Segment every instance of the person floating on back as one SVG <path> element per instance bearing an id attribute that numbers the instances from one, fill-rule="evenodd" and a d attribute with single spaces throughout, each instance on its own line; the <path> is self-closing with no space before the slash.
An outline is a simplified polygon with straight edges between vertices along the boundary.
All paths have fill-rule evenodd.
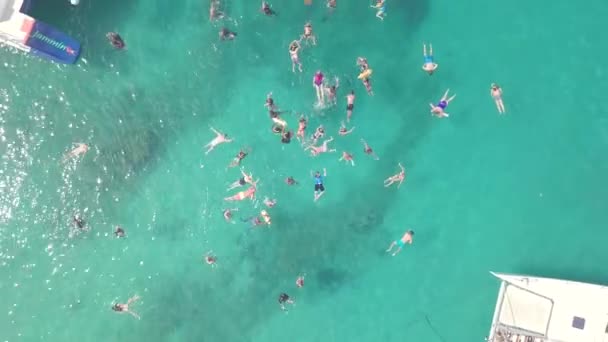
<path id="1" fill-rule="evenodd" d="M 315 182 L 314 193 L 314 201 L 317 201 L 324 193 L 325 189 L 323 183 L 324 177 L 326 177 L 327 173 L 325 167 L 323 170 L 323 175 L 318 171 L 313 175 L 311 170 L 311 176 L 313 176 Z"/>
<path id="2" fill-rule="evenodd" d="M 449 104 L 456 96 L 457 95 L 454 95 L 449 98 L 448 97 L 449 89 L 446 91 L 437 105 L 432 105 L 434 104 L 430 103 L 431 110 L 431 114 L 441 118 L 450 116 L 449 115 L 445 110 Z"/>
<path id="3" fill-rule="evenodd" d="M 384 18 L 386 15 L 386 9 L 385 0 L 377 0 L 376 4 L 374 5 L 369 6 L 376 9 L 377 9 L 376 17 L 382 20 L 384 20 Z"/>
<path id="4" fill-rule="evenodd" d="M 385 178 L 384 185 L 386 187 L 388 187 L 397 182 L 399 182 L 398 184 L 398 188 L 399 188 L 404 180 L 405 180 L 406 174 L 405 170 L 401 163 L 397 163 L 400 168 L 400 172 L 398 174 L 391 176 L 386 179 Z"/>
<path id="5" fill-rule="evenodd" d="M 406 244 L 412 244 L 413 240 L 414 232 L 413 230 L 407 230 L 401 238 L 392 242 L 388 249 L 385 252 L 390 253 L 396 245 L 398 248 L 392 254 L 392 256 L 394 256 L 401 251 L 401 249 L 405 247 Z"/>
<path id="6" fill-rule="evenodd" d="M 423 47 L 424 65 L 423 63 L 422 69 L 428 73 L 430 75 L 432 75 L 434 71 L 438 68 L 438 64 L 434 62 L 432 44 L 429 44 L 429 52 L 427 55 L 427 51 L 426 44 L 423 43 Z"/>
<path id="7" fill-rule="evenodd" d="M 502 89 L 497 84 L 493 83 L 491 85 L 490 93 L 495 102 L 497 108 L 499 113 L 502 114 L 506 112 L 502 98 Z"/>

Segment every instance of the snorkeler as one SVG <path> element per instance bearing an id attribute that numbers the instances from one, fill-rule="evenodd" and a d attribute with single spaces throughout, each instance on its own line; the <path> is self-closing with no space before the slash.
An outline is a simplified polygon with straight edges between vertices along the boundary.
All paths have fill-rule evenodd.
<path id="1" fill-rule="evenodd" d="M 265 224 L 259 216 L 253 216 L 245 219 L 241 219 L 241 221 L 246 223 L 250 223 L 251 227 L 253 228 Z"/>
<path id="2" fill-rule="evenodd" d="M 257 181 L 253 182 L 252 181 L 250 188 L 244 191 L 241 191 L 234 195 L 229 197 L 224 198 L 224 200 L 229 201 L 240 201 L 245 199 L 249 199 L 252 200 L 255 198 L 256 188 Z"/>
<path id="3" fill-rule="evenodd" d="M 308 42 L 312 42 L 313 45 L 316 45 L 316 37 L 313 32 L 313 28 L 311 23 L 307 22 L 304 26 L 304 31 L 300 38 L 300 42 L 301 40 L 305 40 Z"/>
<path id="4" fill-rule="evenodd" d="M 239 166 L 241 161 L 247 156 L 250 151 L 249 147 L 245 149 L 241 149 L 238 154 L 237 154 L 233 160 L 229 165 L 229 167 L 234 167 Z"/>
<path id="5" fill-rule="evenodd" d="M 247 174 L 242 168 L 241 171 L 242 177 L 240 178 L 236 181 L 230 184 L 226 191 L 228 191 L 232 190 L 238 187 L 243 186 L 248 183 L 251 184 L 253 183 L 253 175 L 251 174 Z"/>
<path id="6" fill-rule="evenodd" d="M 265 15 L 269 16 L 276 15 L 276 12 L 271 8 L 269 3 L 265 1 L 262 1 L 262 5 L 261 10 Z"/>
<path id="7" fill-rule="evenodd" d="M 351 116 L 352 118 L 352 113 L 354 108 L 355 94 L 354 90 L 350 90 L 352 91 L 346 96 L 347 103 L 346 112 L 347 116 L 347 120 L 349 123 Z"/>
<path id="8" fill-rule="evenodd" d="M 491 85 L 490 93 L 495 102 L 497 108 L 499 113 L 502 114 L 506 112 L 502 98 L 502 89 L 497 84 L 493 83 Z"/>
<path id="9" fill-rule="evenodd" d="M 364 148 L 363 149 L 365 154 L 370 155 L 376 160 L 380 159 L 379 158 L 374 152 L 373 150 L 367 143 L 364 139 L 361 139 L 361 141 L 364 146 Z"/>
<path id="10" fill-rule="evenodd" d="M 73 144 L 74 148 L 71 151 L 64 156 L 64 161 L 65 161 L 72 158 L 78 157 L 85 154 L 89 149 L 88 145 L 87 145 L 83 143 L 75 143 Z"/>
<path id="11" fill-rule="evenodd" d="M 223 26 L 219 32 L 219 36 L 221 40 L 233 40 L 237 35 L 237 33 L 230 30 L 224 27 Z"/>
<path id="12" fill-rule="evenodd" d="M 121 238 L 126 236 L 126 234 L 123 228 L 119 226 L 116 226 L 114 231 L 114 235 L 118 238 Z"/>
<path id="13" fill-rule="evenodd" d="M 313 78 L 313 86 L 315 89 L 318 102 L 319 106 L 324 104 L 324 93 L 323 88 L 324 76 L 323 74 L 319 69 L 315 74 Z"/>
<path id="14" fill-rule="evenodd" d="M 423 49 L 424 63 L 422 67 L 422 69 L 428 73 L 430 75 L 432 75 L 434 71 L 438 68 L 438 64 L 434 63 L 433 57 L 433 53 L 432 44 L 429 44 L 429 52 L 427 56 L 427 51 L 426 44 L 423 43 Z"/>
<path id="15" fill-rule="evenodd" d="M 449 98 L 448 99 L 449 88 L 444 94 L 441 99 L 436 106 L 431 103 L 430 102 L 431 111 L 432 115 L 434 115 L 440 118 L 447 117 L 450 115 L 444 111 L 452 100 L 457 96 L 455 95 L 454 95 Z"/>
<path id="16" fill-rule="evenodd" d="M 376 17 L 377 17 L 382 20 L 383 20 L 385 15 L 386 15 L 386 9 L 385 0 L 377 0 L 376 4 L 374 5 L 369 6 L 376 9 L 377 9 Z"/>
<path id="17" fill-rule="evenodd" d="M 307 122 L 308 124 L 307 118 L 302 115 L 299 120 L 298 125 L 298 129 L 296 135 L 297 139 L 303 141 L 305 138 L 305 131 L 307 127 Z"/>
<path id="18" fill-rule="evenodd" d="M 345 136 L 351 133 L 356 128 L 354 127 L 350 128 L 352 129 L 347 129 L 346 125 L 345 125 L 344 121 L 341 122 L 341 126 L 339 129 L 338 134 L 341 136 Z"/>
<path id="19" fill-rule="evenodd" d="M 135 303 L 138 299 L 139 301 L 140 297 L 136 295 L 135 295 L 128 300 L 126 304 L 116 303 L 112 305 L 112 310 L 118 313 L 127 313 L 140 320 L 140 316 L 136 313 L 132 311 L 129 309 L 129 305 Z"/>
<path id="20" fill-rule="evenodd" d="M 290 297 L 290 296 L 285 293 L 281 293 L 278 298 L 278 301 L 282 310 L 285 311 L 286 311 L 286 304 L 290 304 L 295 305 L 294 299 L 293 301 Z"/>
<path id="21" fill-rule="evenodd" d="M 401 238 L 392 242 L 386 252 L 389 253 L 391 252 L 394 246 L 398 246 L 397 250 L 391 254 L 394 256 L 401 251 L 401 249 L 405 247 L 406 244 L 412 244 L 413 242 L 414 231 L 412 230 L 407 230 Z"/>
<path id="22" fill-rule="evenodd" d="M 206 154 L 210 153 L 215 147 L 222 143 L 227 143 L 232 142 L 232 139 L 229 139 L 227 135 L 218 131 L 212 127 L 209 128 L 216 134 L 216 137 L 206 145 L 204 147 L 208 148 L 206 152 L 204 153 Z"/>
<path id="23" fill-rule="evenodd" d="M 307 146 L 304 150 L 310 150 L 312 156 L 317 156 L 322 153 L 330 152 L 334 152 L 337 150 L 333 149 L 329 149 L 327 144 L 333 141 L 333 137 L 330 137 L 330 139 L 324 141 L 322 145 L 320 146 L 311 145 Z"/>
<path id="24" fill-rule="evenodd" d="M 110 42 L 113 47 L 117 49 L 122 49 L 126 46 L 122 38 L 118 33 L 114 32 L 107 32 L 106 37 Z"/>
<path id="25" fill-rule="evenodd" d="M 313 178 L 315 183 L 314 192 L 314 200 L 315 202 L 323 195 L 325 190 L 323 182 L 327 174 L 325 167 L 323 170 L 323 176 L 318 170 L 317 172 L 313 174 L 311 170 L 311 175 Z"/>
<path id="26" fill-rule="evenodd" d="M 285 183 L 290 186 L 296 185 L 299 183 L 291 176 L 290 176 L 285 179 Z"/>
<path id="27" fill-rule="evenodd" d="M 298 40 L 293 40 L 289 46 L 289 52 L 292 63 L 292 73 L 293 71 L 295 74 L 295 69 L 296 65 L 297 65 L 300 72 L 302 72 L 302 63 L 300 62 L 298 53 L 300 49 L 300 45 Z"/>
<path id="28" fill-rule="evenodd" d="M 401 163 L 398 163 L 398 167 L 399 166 L 401 170 L 398 174 L 391 176 L 386 179 L 385 178 L 384 184 L 385 188 L 390 186 L 396 182 L 399 182 L 398 187 L 399 188 L 404 180 L 405 180 L 406 175 L 405 170 Z"/>

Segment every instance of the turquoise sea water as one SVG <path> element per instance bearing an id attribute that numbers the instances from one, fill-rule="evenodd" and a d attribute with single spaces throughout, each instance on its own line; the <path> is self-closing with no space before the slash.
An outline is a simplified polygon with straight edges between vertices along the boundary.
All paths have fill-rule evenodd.
<path id="1" fill-rule="evenodd" d="M 300 2 L 274 3 L 278 18 L 260 16 L 257 2 L 225 1 L 223 7 L 230 18 L 209 24 L 207 1 L 84 1 L 74 9 L 63 0 L 36 4 L 33 15 L 71 34 L 83 43 L 82 59 L 76 66 L 62 66 L 0 49 L 0 292 L 0 341 L 482 341 L 488 331 L 498 286 L 490 270 L 608 283 L 602 262 L 608 257 L 605 240 L 608 126 L 603 107 L 608 63 L 601 25 L 608 5 L 598 0 L 586 1 L 584 8 L 563 0 L 550 3 L 425 0 L 388 2 L 388 18 L 380 23 L 366 2 L 342 1 L 330 16 L 320 0 L 307 7 Z M 280 107 L 309 115 L 309 132 L 323 123 L 339 152 L 311 159 L 295 141 L 285 146 L 269 131 L 270 123 L 262 103 L 270 90 Z M 238 178 L 238 169 L 225 168 L 242 146 L 253 149 L 242 165 L 261 179 L 256 202 L 225 204 L 226 186 Z M 318 69 L 341 79 L 338 108 L 315 111 L 312 73 Z M 237 220 L 259 213 L 264 196 L 278 199 L 271 228 L 250 229 L 246 223 L 227 224 L 222 217 L 222 208 L 238 207 Z M 302 50 L 303 73 L 292 74 L 287 47 L 309 19 L 313 23 L 319 45 Z M 343 97 L 352 88 L 357 92 L 352 135 L 340 138 L 336 132 L 345 115 Z M 373 70 L 374 97 L 368 97 L 357 79 L 356 56 L 366 56 Z M 447 88 L 457 95 L 447 120 L 430 117 L 428 103 L 437 101 Z M 407 228 L 416 230 L 415 243 L 393 259 L 383 250 Z M 136 293 L 143 299 L 132 307 L 143 317 L 140 321 L 110 311 L 113 301 L 123 302 Z M 422 71 L 422 42 L 432 42 L 439 70 L 431 78 Z M 310 171 L 327 167 L 326 194 L 314 204 Z M 214 137 L 209 125 L 226 132 L 236 139 L 205 156 L 202 146 Z M 491 81 L 503 87 L 507 115 L 499 116 L 488 93 Z M 400 189 L 382 187 L 383 179 L 397 172 L 398 161 L 407 166 L 407 180 Z M 72 142 L 85 142 L 92 147 L 81 160 L 61 163 Z M 127 43 L 127 51 L 113 51 L 103 36 L 108 31 L 119 31 Z M 72 235 L 71 217 L 78 212 L 86 219 L 90 231 Z M 297 300 L 287 315 L 279 309 L 276 296 L 285 291 Z M 239 33 L 235 42 L 219 42 L 216 33 L 223 24 Z M 377 162 L 362 153 L 359 138 L 366 138 L 381 158 Z M 338 163 L 341 150 L 355 153 L 356 168 Z M 219 257 L 215 270 L 201 261 L 208 250 Z M 125 228 L 128 238 L 116 239 L 112 234 L 115 224 Z M 294 279 L 306 272 L 306 287 L 297 290 Z M 291 175 L 301 184 L 290 188 L 282 180 Z M 285 115 L 291 127 L 297 127 L 295 114 Z"/>

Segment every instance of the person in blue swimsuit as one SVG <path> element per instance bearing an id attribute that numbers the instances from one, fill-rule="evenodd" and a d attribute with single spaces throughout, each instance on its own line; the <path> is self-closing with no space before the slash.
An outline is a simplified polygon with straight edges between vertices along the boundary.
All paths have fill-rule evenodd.
<path id="1" fill-rule="evenodd" d="M 323 172 L 323 176 L 318 170 L 314 175 L 311 170 L 311 176 L 313 176 L 315 182 L 314 193 L 314 201 L 317 201 L 324 193 L 325 187 L 324 189 L 323 181 L 325 176 L 326 178 L 326 170 L 324 167 Z"/>
<path id="2" fill-rule="evenodd" d="M 433 51 L 432 44 L 429 44 L 429 52 L 427 55 L 427 49 L 426 44 L 423 43 L 423 47 L 424 65 L 423 63 L 422 69 L 428 73 L 430 75 L 432 75 L 434 71 L 438 68 L 438 64 L 434 63 L 433 56 Z"/>
<path id="3" fill-rule="evenodd" d="M 445 110 L 449 104 L 456 96 L 457 95 L 454 95 L 449 98 L 448 99 L 449 88 L 444 94 L 439 102 L 435 105 L 431 103 L 430 102 L 431 111 L 432 115 L 435 115 L 440 118 L 447 117 L 449 116 L 449 114 L 445 112 Z"/>
<path id="4" fill-rule="evenodd" d="M 376 17 L 377 17 L 382 20 L 383 20 L 385 15 L 386 15 L 386 9 L 385 0 L 377 0 L 376 4 L 374 5 L 369 6 L 376 9 L 377 9 Z"/>
<path id="5" fill-rule="evenodd" d="M 395 246 L 399 247 L 392 253 L 392 256 L 394 256 L 401 251 L 401 249 L 405 247 L 406 244 L 412 244 L 413 242 L 414 231 L 412 230 L 407 230 L 401 238 L 392 242 L 388 249 L 385 252 L 390 253 Z"/>

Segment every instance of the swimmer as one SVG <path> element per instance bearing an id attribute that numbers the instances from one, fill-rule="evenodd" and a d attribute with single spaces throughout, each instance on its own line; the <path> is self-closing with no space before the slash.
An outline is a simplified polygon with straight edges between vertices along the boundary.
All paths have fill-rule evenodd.
<path id="1" fill-rule="evenodd" d="M 238 208 L 234 208 L 232 209 L 224 209 L 223 211 L 223 215 L 224 219 L 228 222 L 232 222 L 232 212 L 234 211 L 238 211 Z"/>
<path id="2" fill-rule="evenodd" d="M 89 149 L 88 145 L 87 145 L 83 143 L 75 143 L 73 144 L 74 148 L 71 151 L 64 156 L 64 162 L 65 160 L 73 158 L 78 157 L 85 154 L 88 150 Z"/>
<path id="3" fill-rule="evenodd" d="M 350 90 L 352 91 L 346 96 L 347 104 L 346 110 L 347 120 L 349 122 L 352 116 L 352 113 L 354 108 L 355 94 L 354 90 Z"/>
<path id="4" fill-rule="evenodd" d="M 227 143 L 232 142 L 232 139 L 229 139 L 227 135 L 218 131 L 212 127 L 209 128 L 216 134 L 216 137 L 206 145 L 204 147 L 208 148 L 206 152 L 204 153 L 206 154 L 210 153 L 215 147 L 222 143 Z"/>
<path id="5" fill-rule="evenodd" d="M 335 76 L 335 81 L 334 85 L 324 85 L 324 89 L 327 94 L 328 101 L 333 105 L 337 105 L 337 90 L 339 87 L 339 78 Z"/>
<path id="6" fill-rule="evenodd" d="M 237 33 L 230 30 L 224 27 L 219 31 L 219 36 L 222 41 L 227 40 L 233 40 L 237 35 Z"/>
<path id="7" fill-rule="evenodd" d="M 412 230 L 407 230 L 401 238 L 392 242 L 386 252 L 389 253 L 392 251 L 393 247 L 398 246 L 398 247 L 395 252 L 392 253 L 392 256 L 394 256 L 401 251 L 401 249 L 405 247 L 406 244 L 412 244 L 413 242 L 414 231 Z"/>
<path id="8" fill-rule="evenodd" d="M 270 216 L 266 210 L 261 210 L 260 214 L 262 218 L 263 222 L 263 224 L 267 225 L 271 225 L 272 221 Z"/>
<path id="9" fill-rule="evenodd" d="M 431 110 L 431 114 L 436 116 L 440 118 L 447 117 L 450 115 L 444 111 L 452 100 L 457 96 L 455 95 L 451 96 L 453 97 L 448 98 L 449 88 L 444 94 L 441 99 L 436 106 L 431 103 L 430 104 Z"/>
<path id="10" fill-rule="evenodd" d="M 362 82 L 365 87 L 366 91 L 367 91 L 368 95 L 373 96 L 374 94 L 372 89 L 371 82 L 369 77 L 367 77 L 363 79 Z"/>
<path id="11" fill-rule="evenodd" d="M 261 10 L 265 15 L 269 16 L 276 15 L 276 13 L 270 6 L 266 1 L 262 1 L 262 5 Z"/>
<path id="12" fill-rule="evenodd" d="M 382 20 L 384 20 L 384 16 L 386 16 L 386 9 L 385 0 L 377 0 L 377 1 L 375 5 L 371 5 L 370 7 L 377 9 L 376 17 Z"/>
<path id="13" fill-rule="evenodd" d="M 282 133 L 281 138 L 281 142 L 285 144 L 291 143 L 290 142 L 293 135 L 292 131 L 286 131 Z"/>
<path id="14" fill-rule="evenodd" d="M 276 205 L 277 201 L 276 199 L 271 199 L 267 197 L 265 197 L 263 201 L 264 205 L 265 205 L 269 208 L 273 208 Z"/>
<path id="15" fill-rule="evenodd" d="M 136 313 L 134 312 L 129 309 L 129 305 L 135 303 L 138 299 L 139 301 L 140 297 L 136 295 L 135 295 L 128 300 L 126 304 L 117 303 L 112 305 L 112 310 L 118 313 L 127 313 L 140 320 L 140 316 Z"/>
<path id="16" fill-rule="evenodd" d="M 81 217 L 78 215 L 74 215 L 72 221 L 73 225 L 77 228 L 81 230 L 85 230 L 86 224 L 85 220 Z"/>
<path id="17" fill-rule="evenodd" d="M 264 106 L 270 111 L 272 111 L 277 108 L 276 107 L 274 103 L 274 101 L 272 97 L 273 93 L 271 92 L 267 94 L 266 101 Z"/>
<path id="18" fill-rule="evenodd" d="M 362 144 L 364 145 L 364 149 L 363 149 L 365 154 L 370 155 L 376 160 L 379 160 L 379 157 L 375 154 L 373 150 L 367 143 L 364 139 L 361 139 Z"/>
<path id="19" fill-rule="evenodd" d="M 313 28 L 311 23 L 307 22 L 304 26 L 304 31 L 300 38 L 300 42 L 301 40 L 305 40 L 308 42 L 312 42 L 313 45 L 316 45 L 316 37 L 313 32 Z"/>
<path id="20" fill-rule="evenodd" d="M 388 177 L 384 182 L 384 187 L 388 187 L 395 183 L 395 182 L 399 182 L 398 187 L 399 188 L 404 180 L 405 180 L 406 175 L 405 170 L 401 163 L 398 164 L 401 170 L 398 174 Z"/>
<path id="21" fill-rule="evenodd" d="M 229 201 L 240 201 L 246 199 L 254 200 L 255 198 L 256 189 L 256 185 L 258 181 L 252 183 L 251 187 L 244 191 L 239 192 L 236 194 L 232 196 L 224 198 L 224 200 Z"/>
<path id="22" fill-rule="evenodd" d="M 318 140 L 319 139 L 323 138 L 325 134 L 324 127 L 321 125 L 317 127 L 312 137 L 313 144 L 316 144 Z"/>
<path id="23" fill-rule="evenodd" d="M 349 128 L 348 130 L 344 122 L 342 120 L 341 124 L 341 128 L 340 126 L 338 133 L 341 136 L 345 136 L 351 133 L 352 133 L 355 128 L 356 127 L 352 127 L 349 131 Z"/>
<path id="24" fill-rule="evenodd" d="M 502 114 L 506 112 L 502 98 L 502 89 L 497 84 L 493 83 L 491 85 L 490 93 L 495 102 L 497 108 L 499 113 Z"/>
<path id="25" fill-rule="evenodd" d="M 360 71 L 363 72 L 369 68 L 369 65 L 366 58 L 364 57 L 358 57 L 357 60 L 357 64 L 360 68 Z"/>
<path id="26" fill-rule="evenodd" d="M 355 167 L 354 157 L 353 155 L 349 153 L 344 151 L 341 158 L 340 157 L 339 161 L 344 161 L 348 164 L 349 161 L 353 167 L 354 165 Z"/>
<path id="27" fill-rule="evenodd" d="M 285 179 L 286 184 L 290 186 L 295 185 L 299 184 L 298 183 L 292 176 L 290 176 Z"/>
<path id="28" fill-rule="evenodd" d="M 327 7 L 331 9 L 335 9 L 337 6 L 337 1 L 335 0 L 327 0 Z"/>
<path id="29" fill-rule="evenodd" d="M 325 167 L 323 170 L 323 176 L 318 170 L 314 175 L 311 170 L 311 175 L 313 178 L 315 183 L 314 192 L 314 200 L 315 202 L 323 195 L 325 190 L 323 182 L 325 176 L 326 177 L 327 175 Z"/>
<path id="30" fill-rule="evenodd" d="M 302 116 L 301 116 L 299 120 L 297 133 L 296 134 L 297 139 L 303 141 L 303 140 L 305 137 L 305 129 L 306 131 L 308 121 L 306 117 Z"/>
<path id="31" fill-rule="evenodd" d="M 298 288 L 302 288 L 304 286 L 305 274 L 301 275 L 299 275 L 296 280 L 296 285 Z"/>
<path id="32" fill-rule="evenodd" d="M 292 63 L 292 72 L 296 73 L 295 72 L 296 65 L 297 65 L 300 72 L 302 72 L 302 63 L 300 62 L 298 53 L 300 49 L 300 46 L 299 41 L 295 40 L 293 41 L 292 41 L 289 47 L 289 52 Z"/>
<path id="33" fill-rule="evenodd" d="M 253 216 L 245 219 L 241 219 L 242 222 L 246 222 L 250 223 L 251 227 L 253 228 L 257 226 L 263 225 L 264 223 L 260 217 L 258 216 Z"/>
<path id="34" fill-rule="evenodd" d="M 211 21 L 225 17 L 223 13 L 219 11 L 219 1 L 215 0 L 211 0 L 210 5 L 209 13 L 209 17 L 210 21 Z"/>
<path id="35" fill-rule="evenodd" d="M 115 229 L 114 233 L 117 238 L 121 238 L 126 236 L 126 234 L 123 228 L 119 226 L 116 226 Z"/>
<path id="36" fill-rule="evenodd" d="M 212 251 L 208 251 L 204 256 L 204 259 L 206 263 L 207 264 L 214 268 L 218 265 L 216 263 L 217 261 L 217 257 L 212 254 Z"/>
<path id="37" fill-rule="evenodd" d="M 427 56 L 427 51 L 426 44 L 423 43 L 423 49 L 424 63 L 422 67 L 422 69 L 428 73 L 430 75 L 432 75 L 434 71 L 438 68 L 438 64 L 434 63 L 433 57 L 433 53 L 432 44 L 429 44 L 429 52 Z"/>
<path id="38" fill-rule="evenodd" d="M 285 293 L 281 293 L 278 298 L 278 301 L 282 310 L 285 311 L 286 311 L 286 304 L 290 304 L 295 305 L 295 302 Z"/>
<path id="39" fill-rule="evenodd" d="M 324 76 L 323 74 L 319 69 L 315 74 L 313 78 L 313 87 L 315 88 L 316 92 L 317 100 L 319 105 L 323 105 L 324 103 L 324 93 L 323 88 Z"/>
<path id="40" fill-rule="evenodd" d="M 333 141 L 333 137 L 330 137 L 330 139 L 324 141 L 322 145 L 320 146 L 311 145 L 307 146 L 304 150 L 310 150 L 311 152 L 311 156 L 317 156 L 323 153 L 331 152 L 335 152 L 337 150 L 333 149 L 329 149 L 327 144 Z"/>
<path id="41" fill-rule="evenodd" d="M 113 47 L 117 49 L 121 49 L 125 48 L 125 44 L 122 38 L 118 33 L 112 32 L 107 32 L 106 37 L 110 42 Z"/>
<path id="42" fill-rule="evenodd" d="M 230 184 L 226 191 L 228 191 L 232 190 L 238 187 L 243 186 L 246 184 L 252 184 L 253 179 L 253 175 L 251 174 L 247 174 L 242 168 L 241 171 L 242 177 L 240 178 L 236 181 Z"/>
<path id="43" fill-rule="evenodd" d="M 239 166 L 241 161 L 247 156 L 250 151 L 249 147 L 245 149 L 241 149 L 238 154 L 237 154 L 233 160 L 229 165 L 229 167 L 234 167 Z"/>

